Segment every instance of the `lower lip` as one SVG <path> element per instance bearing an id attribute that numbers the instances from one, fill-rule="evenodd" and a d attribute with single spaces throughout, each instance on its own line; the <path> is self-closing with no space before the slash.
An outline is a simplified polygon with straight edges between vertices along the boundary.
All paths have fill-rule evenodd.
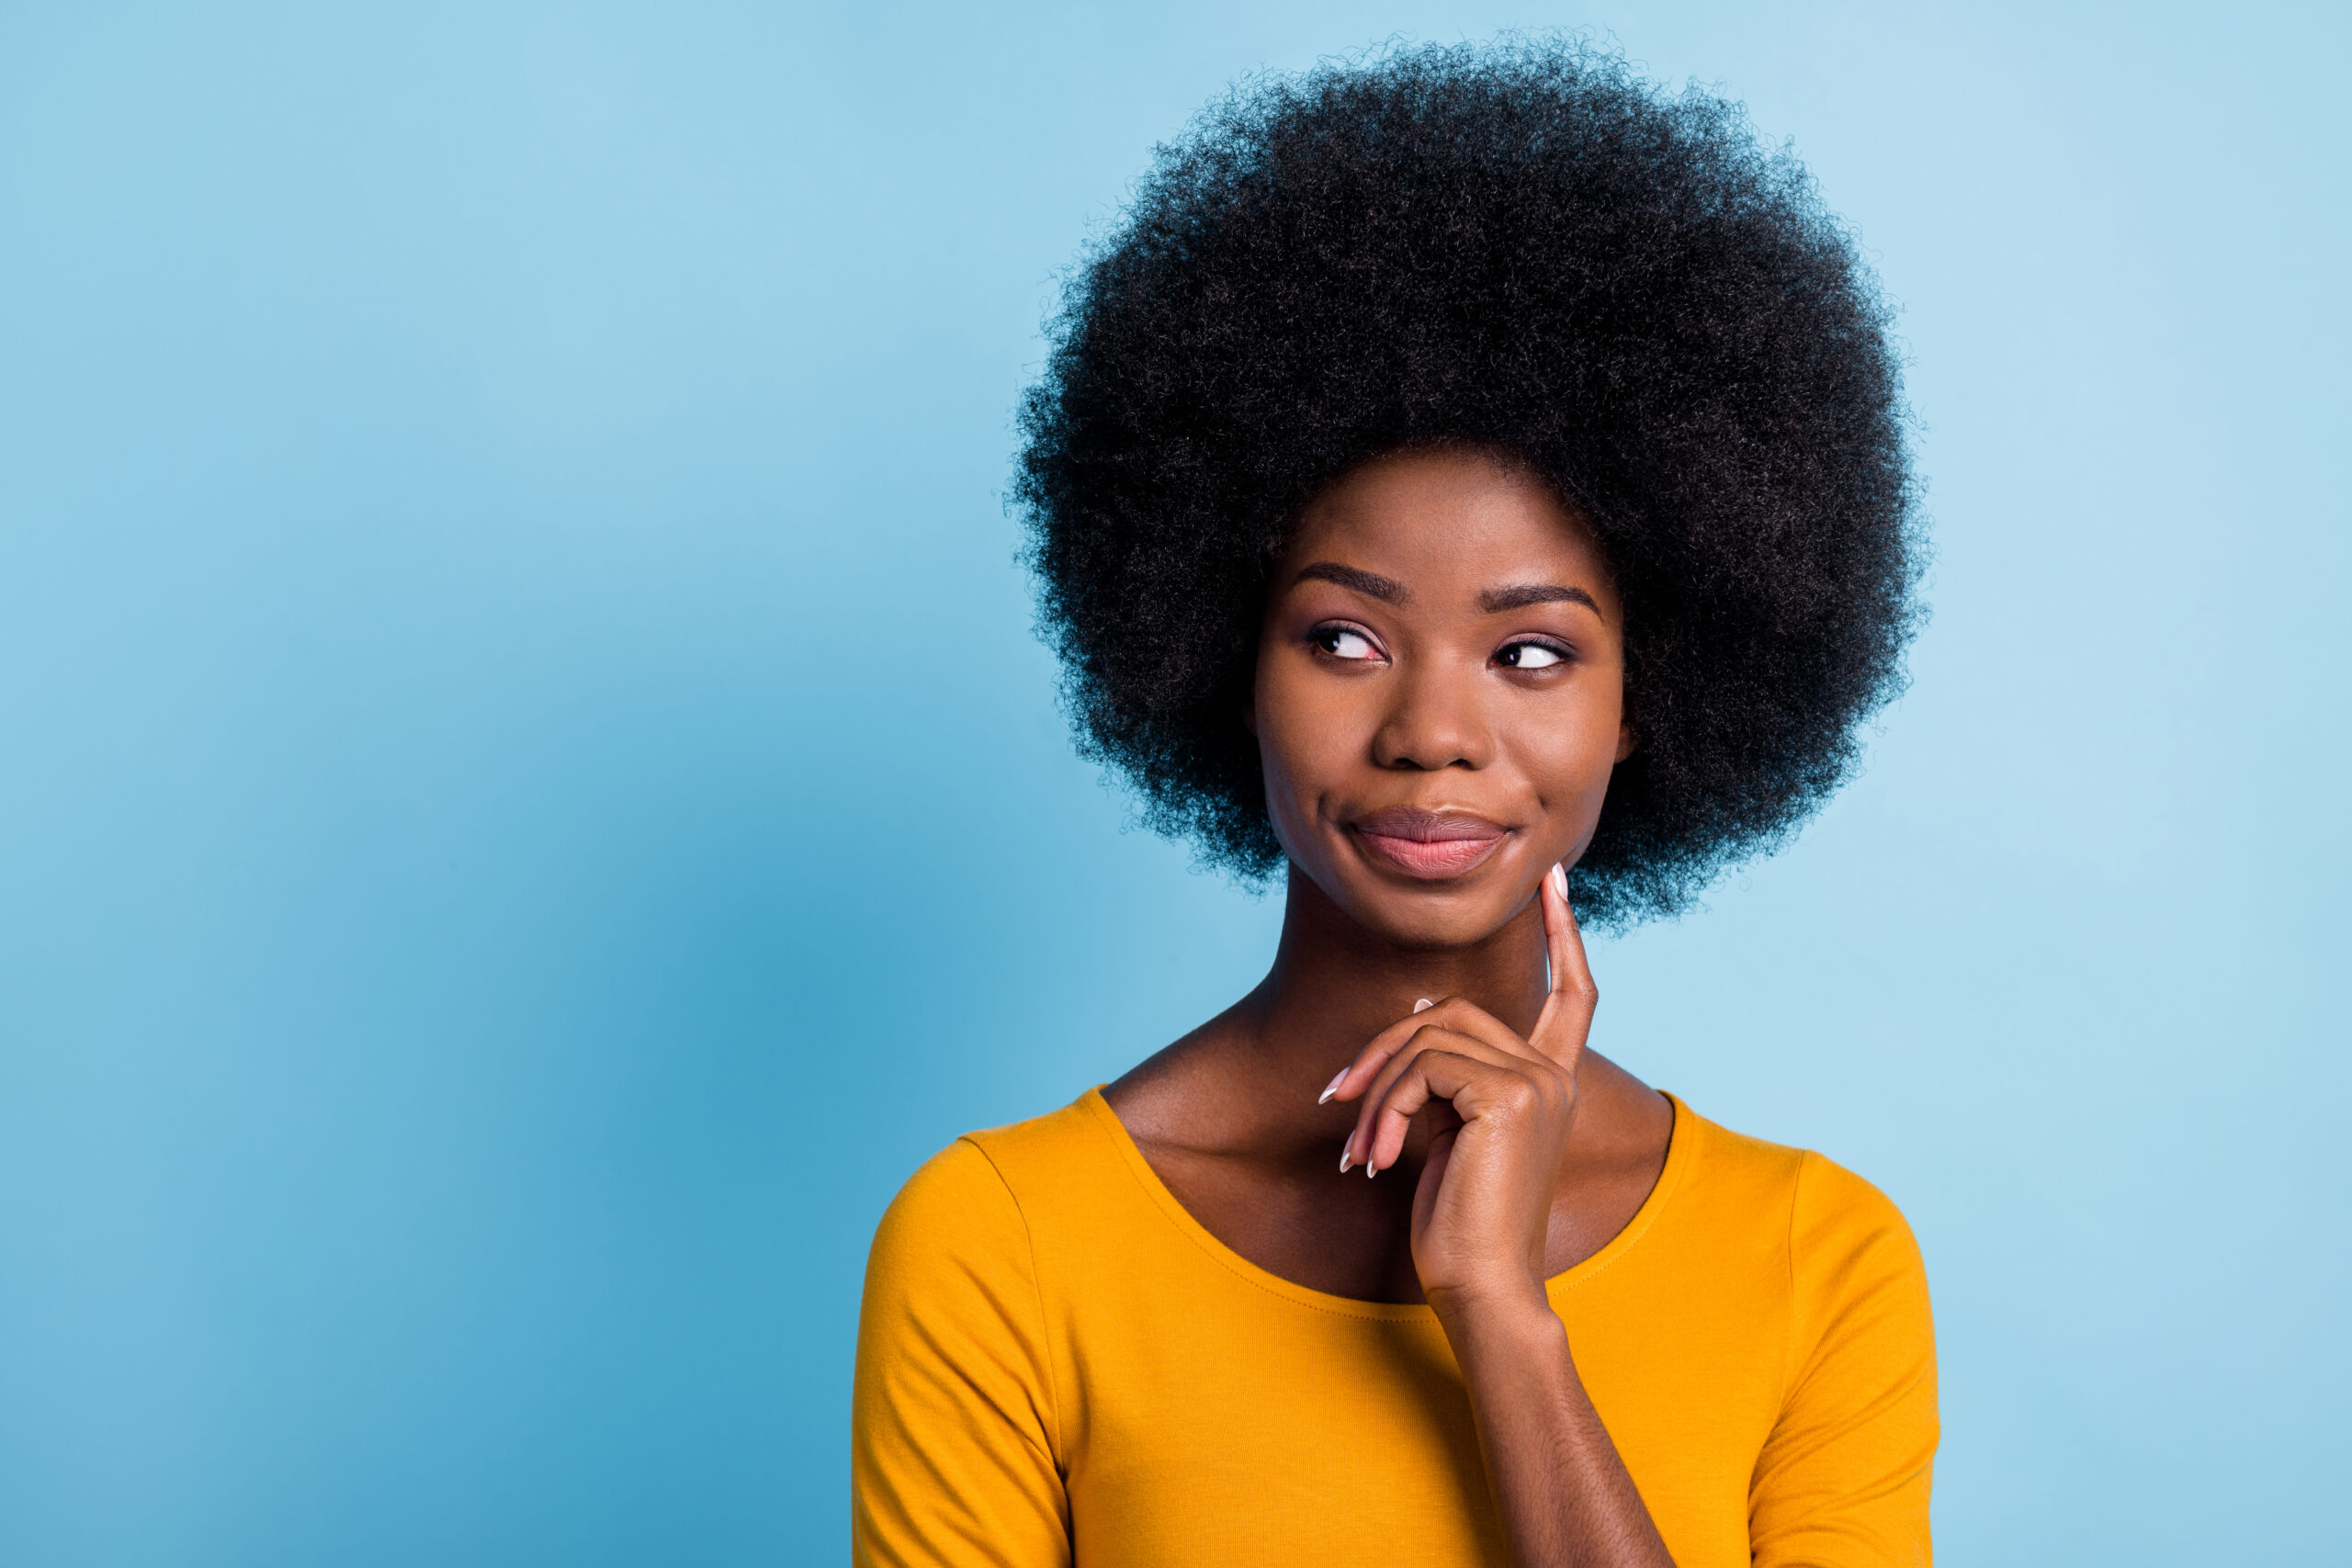
<path id="1" fill-rule="evenodd" d="M 1431 880 L 1451 878 L 1465 874 L 1489 857 L 1503 841 L 1503 836 L 1424 840 L 1380 835 L 1357 829 L 1353 835 L 1370 854 L 1395 869 L 1415 878 Z"/>

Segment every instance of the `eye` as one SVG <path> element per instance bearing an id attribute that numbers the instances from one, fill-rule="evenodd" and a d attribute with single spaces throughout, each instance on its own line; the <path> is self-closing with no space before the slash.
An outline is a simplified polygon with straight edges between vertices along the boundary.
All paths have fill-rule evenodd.
<path id="1" fill-rule="evenodd" d="M 1566 657 L 1566 651 L 1551 644 L 1532 641 L 1518 641 L 1507 645 L 1497 653 L 1495 660 L 1507 668 L 1523 670 L 1549 668 L 1564 662 Z"/>
<path id="2" fill-rule="evenodd" d="M 1351 661 L 1372 660 L 1380 658 L 1380 650 L 1362 630 L 1344 625 L 1326 625 L 1316 627 L 1308 636 L 1312 643 L 1332 657 Z"/>

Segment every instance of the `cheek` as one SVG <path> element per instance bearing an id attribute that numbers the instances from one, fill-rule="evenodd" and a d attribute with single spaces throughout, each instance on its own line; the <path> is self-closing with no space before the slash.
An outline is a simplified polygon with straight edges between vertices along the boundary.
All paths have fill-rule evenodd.
<path id="1" fill-rule="evenodd" d="M 1308 803 L 1344 767 L 1347 759 L 1360 751 L 1344 685 L 1295 668 L 1296 660 L 1271 651 L 1261 657 L 1255 690 L 1255 725 L 1272 807 L 1279 812 L 1290 802 Z"/>
<path id="2" fill-rule="evenodd" d="M 1598 701 L 1578 705 L 1577 712 L 1543 727 L 1540 733 L 1529 736 L 1522 752 L 1530 776 L 1554 810 L 1580 815 L 1595 814 L 1613 773 L 1619 739 L 1617 704 Z"/>

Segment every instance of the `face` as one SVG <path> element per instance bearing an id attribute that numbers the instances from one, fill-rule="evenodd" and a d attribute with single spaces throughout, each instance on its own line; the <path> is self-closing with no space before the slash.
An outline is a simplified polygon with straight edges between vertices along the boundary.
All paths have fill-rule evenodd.
<path id="1" fill-rule="evenodd" d="M 1613 766 L 1633 749 L 1623 715 L 1622 612 L 1604 561 L 1588 529 L 1538 480 L 1470 451 L 1446 450 L 1388 456 L 1343 477 L 1309 504 L 1271 580 L 1250 722 L 1260 742 L 1272 824 L 1295 865 L 1360 924 L 1407 946 L 1453 947 L 1482 942 L 1526 907 L 1544 872 L 1580 855 L 1592 834 Z"/>

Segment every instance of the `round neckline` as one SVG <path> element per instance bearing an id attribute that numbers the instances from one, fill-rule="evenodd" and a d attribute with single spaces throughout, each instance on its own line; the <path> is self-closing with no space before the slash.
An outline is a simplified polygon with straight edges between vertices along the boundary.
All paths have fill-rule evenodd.
<path id="1" fill-rule="evenodd" d="M 1426 1303 L 1382 1303 L 1339 1295 L 1299 1284 L 1253 1263 L 1215 1235 L 1181 1202 L 1155 1171 L 1097 1085 L 1081 1096 L 1080 1103 L 1097 1118 L 1133 1177 L 1172 1224 L 1210 1258 L 1248 1282 L 1293 1303 L 1324 1313 L 1380 1321 L 1435 1323 L 1435 1310 Z M 1674 1117 L 1665 1165 L 1648 1195 L 1627 1224 L 1599 1250 L 1544 1282 L 1548 1297 L 1571 1290 L 1610 1267 L 1638 1243 L 1656 1220 L 1695 1156 L 1696 1118 L 1678 1097 L 1663 1089 Z"/>

